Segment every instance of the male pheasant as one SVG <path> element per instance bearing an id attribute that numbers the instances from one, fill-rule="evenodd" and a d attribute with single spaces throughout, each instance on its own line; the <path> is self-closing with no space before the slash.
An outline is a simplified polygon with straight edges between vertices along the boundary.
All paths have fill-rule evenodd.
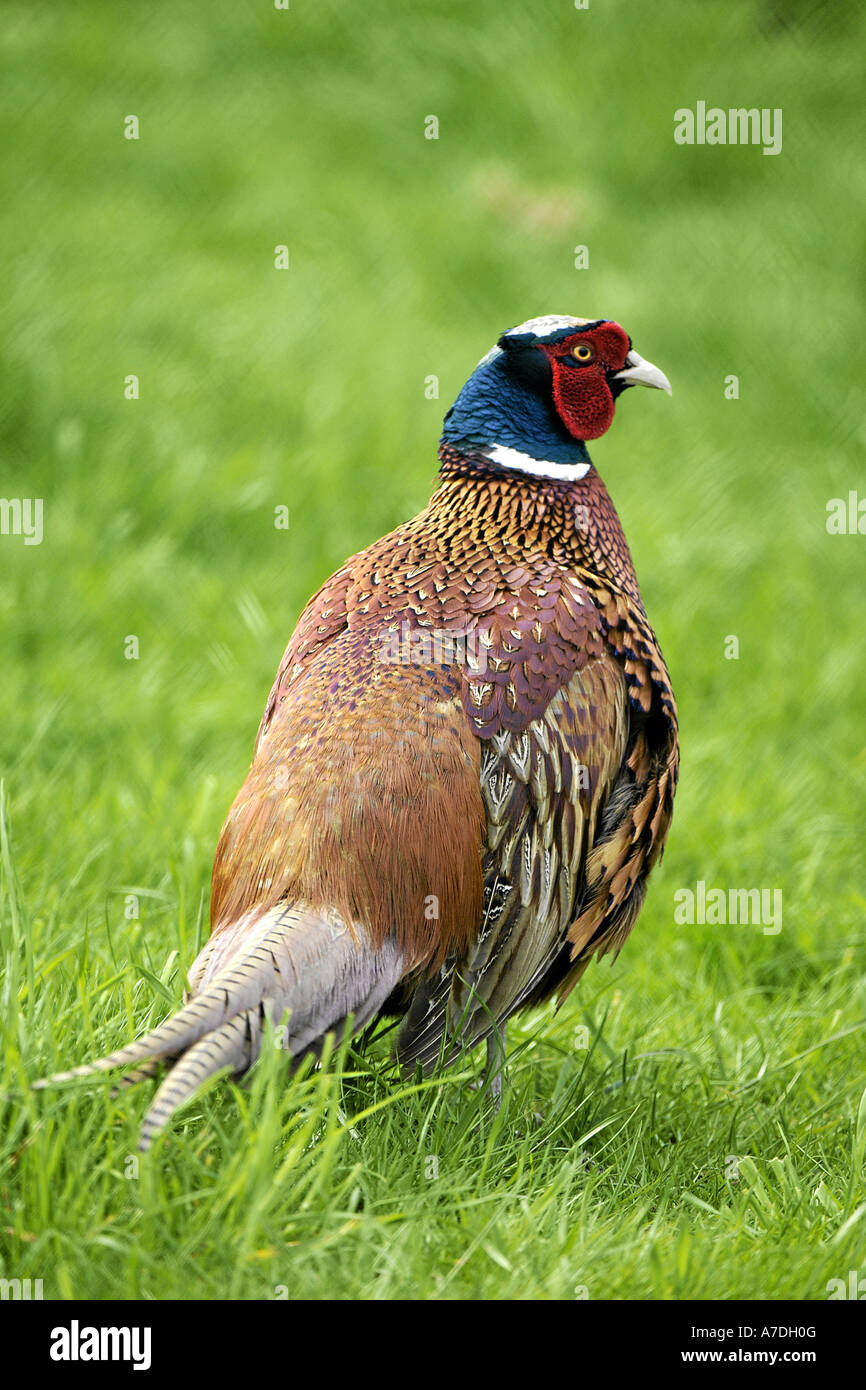
<path id="1" fill-rule="evenodd" d="M 506 1022 L 515 1011 L 571 989 L 592 957 L 620 949 L 641 909 L 648 874 L 662 853 L 671 818 L 678 768 L 677 715 L 668 672 L 646 615 L 618 513 L 585 448 L 612 423 L 617 396 L 635 384 L 671 389 L 664 374 L 632 350 L 629 335 L 613 320 L 547 316 L 511 328 L 481 361 L 444 419 L 439 487 L 421 514 L 346 562 L 308 603 L 286 650 L 264 712 L 249 774 L 227 816 L 214 861 L 210 938 L 189 972 L 189 995 L 182 1009 L 138 1042 L 51 1081 L 124 1066 L 129 1084 L 169 1066 L 143 1125 L 142 1149 L 206 1078 L 225 1068 L 239 1076 L 257 1059 L 265 1016 L 284 1022 L 285 1044 L 296 1059 L 319 1050 L 327 1032 L 361 1029 L 382 1013 L 402 1015 L 396 1053 L 405 1069 L 451 1063 L 462 1049 L 486 1039 L 492 1087 L 499 1088 Z"/>

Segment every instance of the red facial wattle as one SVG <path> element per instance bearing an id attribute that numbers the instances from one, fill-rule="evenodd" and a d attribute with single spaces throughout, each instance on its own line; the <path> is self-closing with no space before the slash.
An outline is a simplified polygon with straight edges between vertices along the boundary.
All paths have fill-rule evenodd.
<path id="1" fill-rule="evenodd" d="M 614 417 L 615 403 L 607 380 L 608 374 L 623 369 L 630 347 L 628 335 L 619 325 L 611 321 L 587 332 L 579 333 L 553 344 L 539 346 L 549 359 L 553 375 L 553 395 L 557 413 L 573 437 L 582 440 L 596 439 L 607 431 Z M 581 345 L 589 345 L 595 355 L 585 366 L 575 360 L 574 351 Z"/>

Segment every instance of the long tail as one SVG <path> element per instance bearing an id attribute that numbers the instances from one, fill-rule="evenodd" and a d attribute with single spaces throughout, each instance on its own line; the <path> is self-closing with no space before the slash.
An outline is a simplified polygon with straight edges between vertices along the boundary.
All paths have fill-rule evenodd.
<path id="1" fill-rule="evenodd" d="M 374 1018 L 405 972 L 404 959 L 391 940 L 375 950 L 359 927 L 351 931 L 336 917 L 301 904 L 281 904 L 262 915 L 252 912 L 212 936 L 190 970 L 191 997 L 177 1013 L 139 1040 L 100 1059 L 33 1083 L 37 1088 L 118 1068 L 131 1069 L 120 1084 L 129 1086 L 154 1074 L 162 1062 L 173 1067 L 156 1094 L 142 1126 L 140 1149 L 146 1150 L 174 1113 L 210 1077 L 229 1067 L 236 1076 L 249 1068 L 259 1055 L 263 1021 L 268 1014 L 278 1024 L 288 1010 L 287 1032 L 282 1044 L 295 1059 L 315 1050 L 329 1031 L 341 1031 L 351 1013 L 355 1031 Z"/>

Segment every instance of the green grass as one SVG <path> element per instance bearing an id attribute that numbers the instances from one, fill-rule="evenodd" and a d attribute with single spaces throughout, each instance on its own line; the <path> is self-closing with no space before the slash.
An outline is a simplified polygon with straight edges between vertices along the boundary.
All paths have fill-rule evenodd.
<path id="1" fill-rule="evenodd" d="M 44 543 L 0 536 L 2 838 L 0 1152 L 0 1260 L 3 1277 L 43 1278 L 45 1297 L 256 1298 L 574 1298 L 825 1298 L 828 1281 L 865 1266 L 866 980 L 863 722 L 866 538 L 826 533 L 826 501 L 866 487 L 859 442 L 863 324 L 854 271 L 864 173 L 858 140 L 857 55 L 866 27 L 855 7 L 742 3 L 713 7 L 533 4 L 429 0 L 422 7 L 295 0 L 289 13 L 235 5 L 118 7 L 83 2 L 77 6 L 5 5 L 0 98 L 7 197 L 0 209 L 7 329 L 0 359 L 0 496 L 44 498 Z M 206 927 L 210 863 L 223 816 L 246 770 L 261 709 L 285 642 L 306 598 L 342 560 L 420 508 L 431 489 L 441 414 L 500 330 L 544 311 L 615 316 L 673 381 L 674 397 L 632 392 L 593 456 L 615 497 L 679 699 L 684 763 L 672 834 L 639 924 L 619 961 L 594 967 L 560 1013 L 538 1010 L 513 1029 L 505 1104 L 495 1119 L 467 1083 L 479 1060 L 420 1088 L 395 1077 L 385 1039 L 290 1081 L 279 1052 L 267 1051 L 249 1089 L 211 1087 L 130 1176 L 147 1088 L 111 1099 L 108 1082 L 32 1094 L 34 1077 L 126 1042 L 174 1005 Z M 784 108 L 784 152 L 675 146 L 672 112 L 696 103 Z M 674 892 L 696 884 L 783 889 L 783 929 L 675 925 Z M 139 115 L 141 139 L 123 140 L 126 115 Z M 574 245 L 589 246 L 590 269 L 573 269 Z M 140 376 L 140 400 L 123 399 L 128 374 Z M 439 141 L 422 138 L 428 114 L 440 118 Z M 272 266 L 279 243 L 290 246 L 290 270 Z M 279 504 L 292 512 L 287 533 L 272 525 Z M 739 400 L 724 399 L 727 374 L 739 375 Z M 127 635 L 139 637 L 139 660 L 123 659 Z"/>

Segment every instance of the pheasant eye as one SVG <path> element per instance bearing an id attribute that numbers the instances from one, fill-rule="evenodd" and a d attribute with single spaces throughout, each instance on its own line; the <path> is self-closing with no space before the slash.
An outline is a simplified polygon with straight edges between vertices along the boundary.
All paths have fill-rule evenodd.
<path id="1" fill-rule="evenodd" d="M 586 363 L 592 360 L 595 356 L 595 352 L 592 346 L 585 343 L 577 345 L 572 351 L 574 358 L 581 362 Z"/>

